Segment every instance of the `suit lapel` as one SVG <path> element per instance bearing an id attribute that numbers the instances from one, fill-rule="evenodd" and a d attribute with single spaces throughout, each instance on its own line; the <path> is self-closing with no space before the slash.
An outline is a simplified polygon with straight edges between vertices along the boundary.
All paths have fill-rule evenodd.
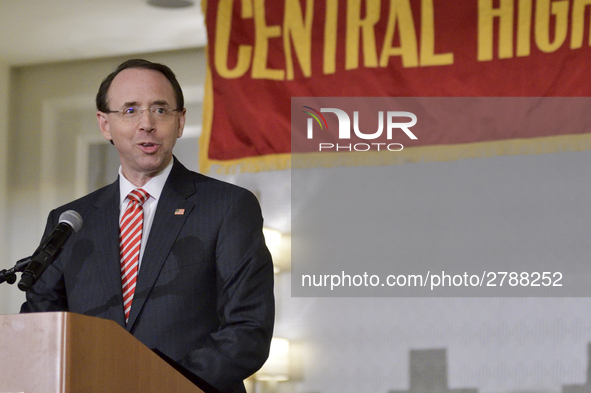
<path id="1" fill-rule="evenodd" d="M 188 201 L 187 197 L 195 193 L 195 187 L 191 179 L 190 172 L 175 159 L 174 165 L 160 197 L 148 240 L 141 264 L 129 319 L 126 330 L 131 330 L 137 318 L 156 282 L 158 276 L 176 240 L 181 229 L 194 206 L 192 202 Z M 175 214 L 178 209 L 184 209 L 182 214 Z"/>
<path id="2" fill-rule="evenodd" d="M 106 294 L 112 297 L 107 302 L 113 306 L 109 308 L 111 314 L 110 318 L 125 327 L 125 322 L 122 297 L 120 260 L 119 251 L 119 206 L 120 202 L 119 189 L 119 181 L 117 180 L 107 188 L 103 194 L 96 200 L 95 207 L 96 207 L 93 228 L 93 236 L 96 240 L 97 248 L 97 255 L 96 262 L 102 265 L 100 269 L 96 269 L 99 273 L 100 284 Z"/>

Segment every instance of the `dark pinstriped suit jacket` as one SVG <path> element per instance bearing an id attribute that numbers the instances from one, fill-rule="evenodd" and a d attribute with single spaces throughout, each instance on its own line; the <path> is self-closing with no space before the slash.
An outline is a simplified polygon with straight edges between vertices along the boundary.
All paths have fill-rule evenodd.
<path id="1" fill-rule="evenodd" d="M 262 234 L 262 218 L 258 202 L 250 191 L 187 170 L 176 159 L 159 201 L 143 258 L 128 324 L 124 321 L 118 239 L 119 223 L 119 181 L 50 212 L 45 235 L 55 227 L 62 212 L 71 209 L 80 213 L 84 221 L 82 229 L 70 237 L 59 256 L 29 291 L 20 312 L 55 311 L 69 311 L 114 320 L 150 348 L 155 348 L 223 392 L 245 392 L 242 381 L 260 367 L 268 355 L 274 320 L 273 271 L 272 262 Z M 176 209 L 184 209 L 184 214 L 175 214 Z"/>

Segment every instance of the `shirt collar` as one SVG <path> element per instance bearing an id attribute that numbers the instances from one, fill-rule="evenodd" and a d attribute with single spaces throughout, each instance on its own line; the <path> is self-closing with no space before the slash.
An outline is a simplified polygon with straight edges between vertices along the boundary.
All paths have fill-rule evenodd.
<path id="1" fill-rule="evenodd" d="M 141 188 L 149 194 L 150 198 L 159 199 L 167 179 L 172 169 L 174 159 L 170 161 L 170 162 L 161 173 L 151 179 Z M 122 172 L 121 165 L 119 169 L 120 204 L 122 206 L 129 193 L 138 187 L 125 178 Z"/>

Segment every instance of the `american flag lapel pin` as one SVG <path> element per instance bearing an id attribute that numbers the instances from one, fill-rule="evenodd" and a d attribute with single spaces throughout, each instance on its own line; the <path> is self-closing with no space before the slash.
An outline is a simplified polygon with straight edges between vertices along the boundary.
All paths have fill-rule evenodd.
<path id="1" fill-rule="evenodd" d="M 174 215 L 184 215 L 185 209 L 176 209 L 174 213 Z"/>

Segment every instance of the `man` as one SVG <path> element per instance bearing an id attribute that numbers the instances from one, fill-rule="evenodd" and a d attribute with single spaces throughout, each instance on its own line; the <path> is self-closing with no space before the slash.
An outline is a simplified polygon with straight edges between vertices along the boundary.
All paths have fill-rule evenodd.
<path id="1" fill-rule="evenodd" d="M 173 73 L 168 67 L 143 60 L 129 60 L 121 65 L 103 81 L 97 95 L 97 117 L 101 133 L 118 151 L 121 164 L 117 182 L 50 212 L 45 235 L 56 226 L 61 212 L 74 209 L 82 216 L 84 223 L 80 231 L 72 235 L 57 258 L 29 291 L 20 312 L 69 311 L 114 320 L 146 345 L 160 352 L 222 392 L 245 392 L 243 380 L 256 371 L 266 360 L 272 335 L 274 315 L 272 262 L 262 234 L 262 217 L 256 197 L 247 190 L 189 171 L 173 157 L 173 146 L 183 132 L 185 113 L 182 91 Z"/>

